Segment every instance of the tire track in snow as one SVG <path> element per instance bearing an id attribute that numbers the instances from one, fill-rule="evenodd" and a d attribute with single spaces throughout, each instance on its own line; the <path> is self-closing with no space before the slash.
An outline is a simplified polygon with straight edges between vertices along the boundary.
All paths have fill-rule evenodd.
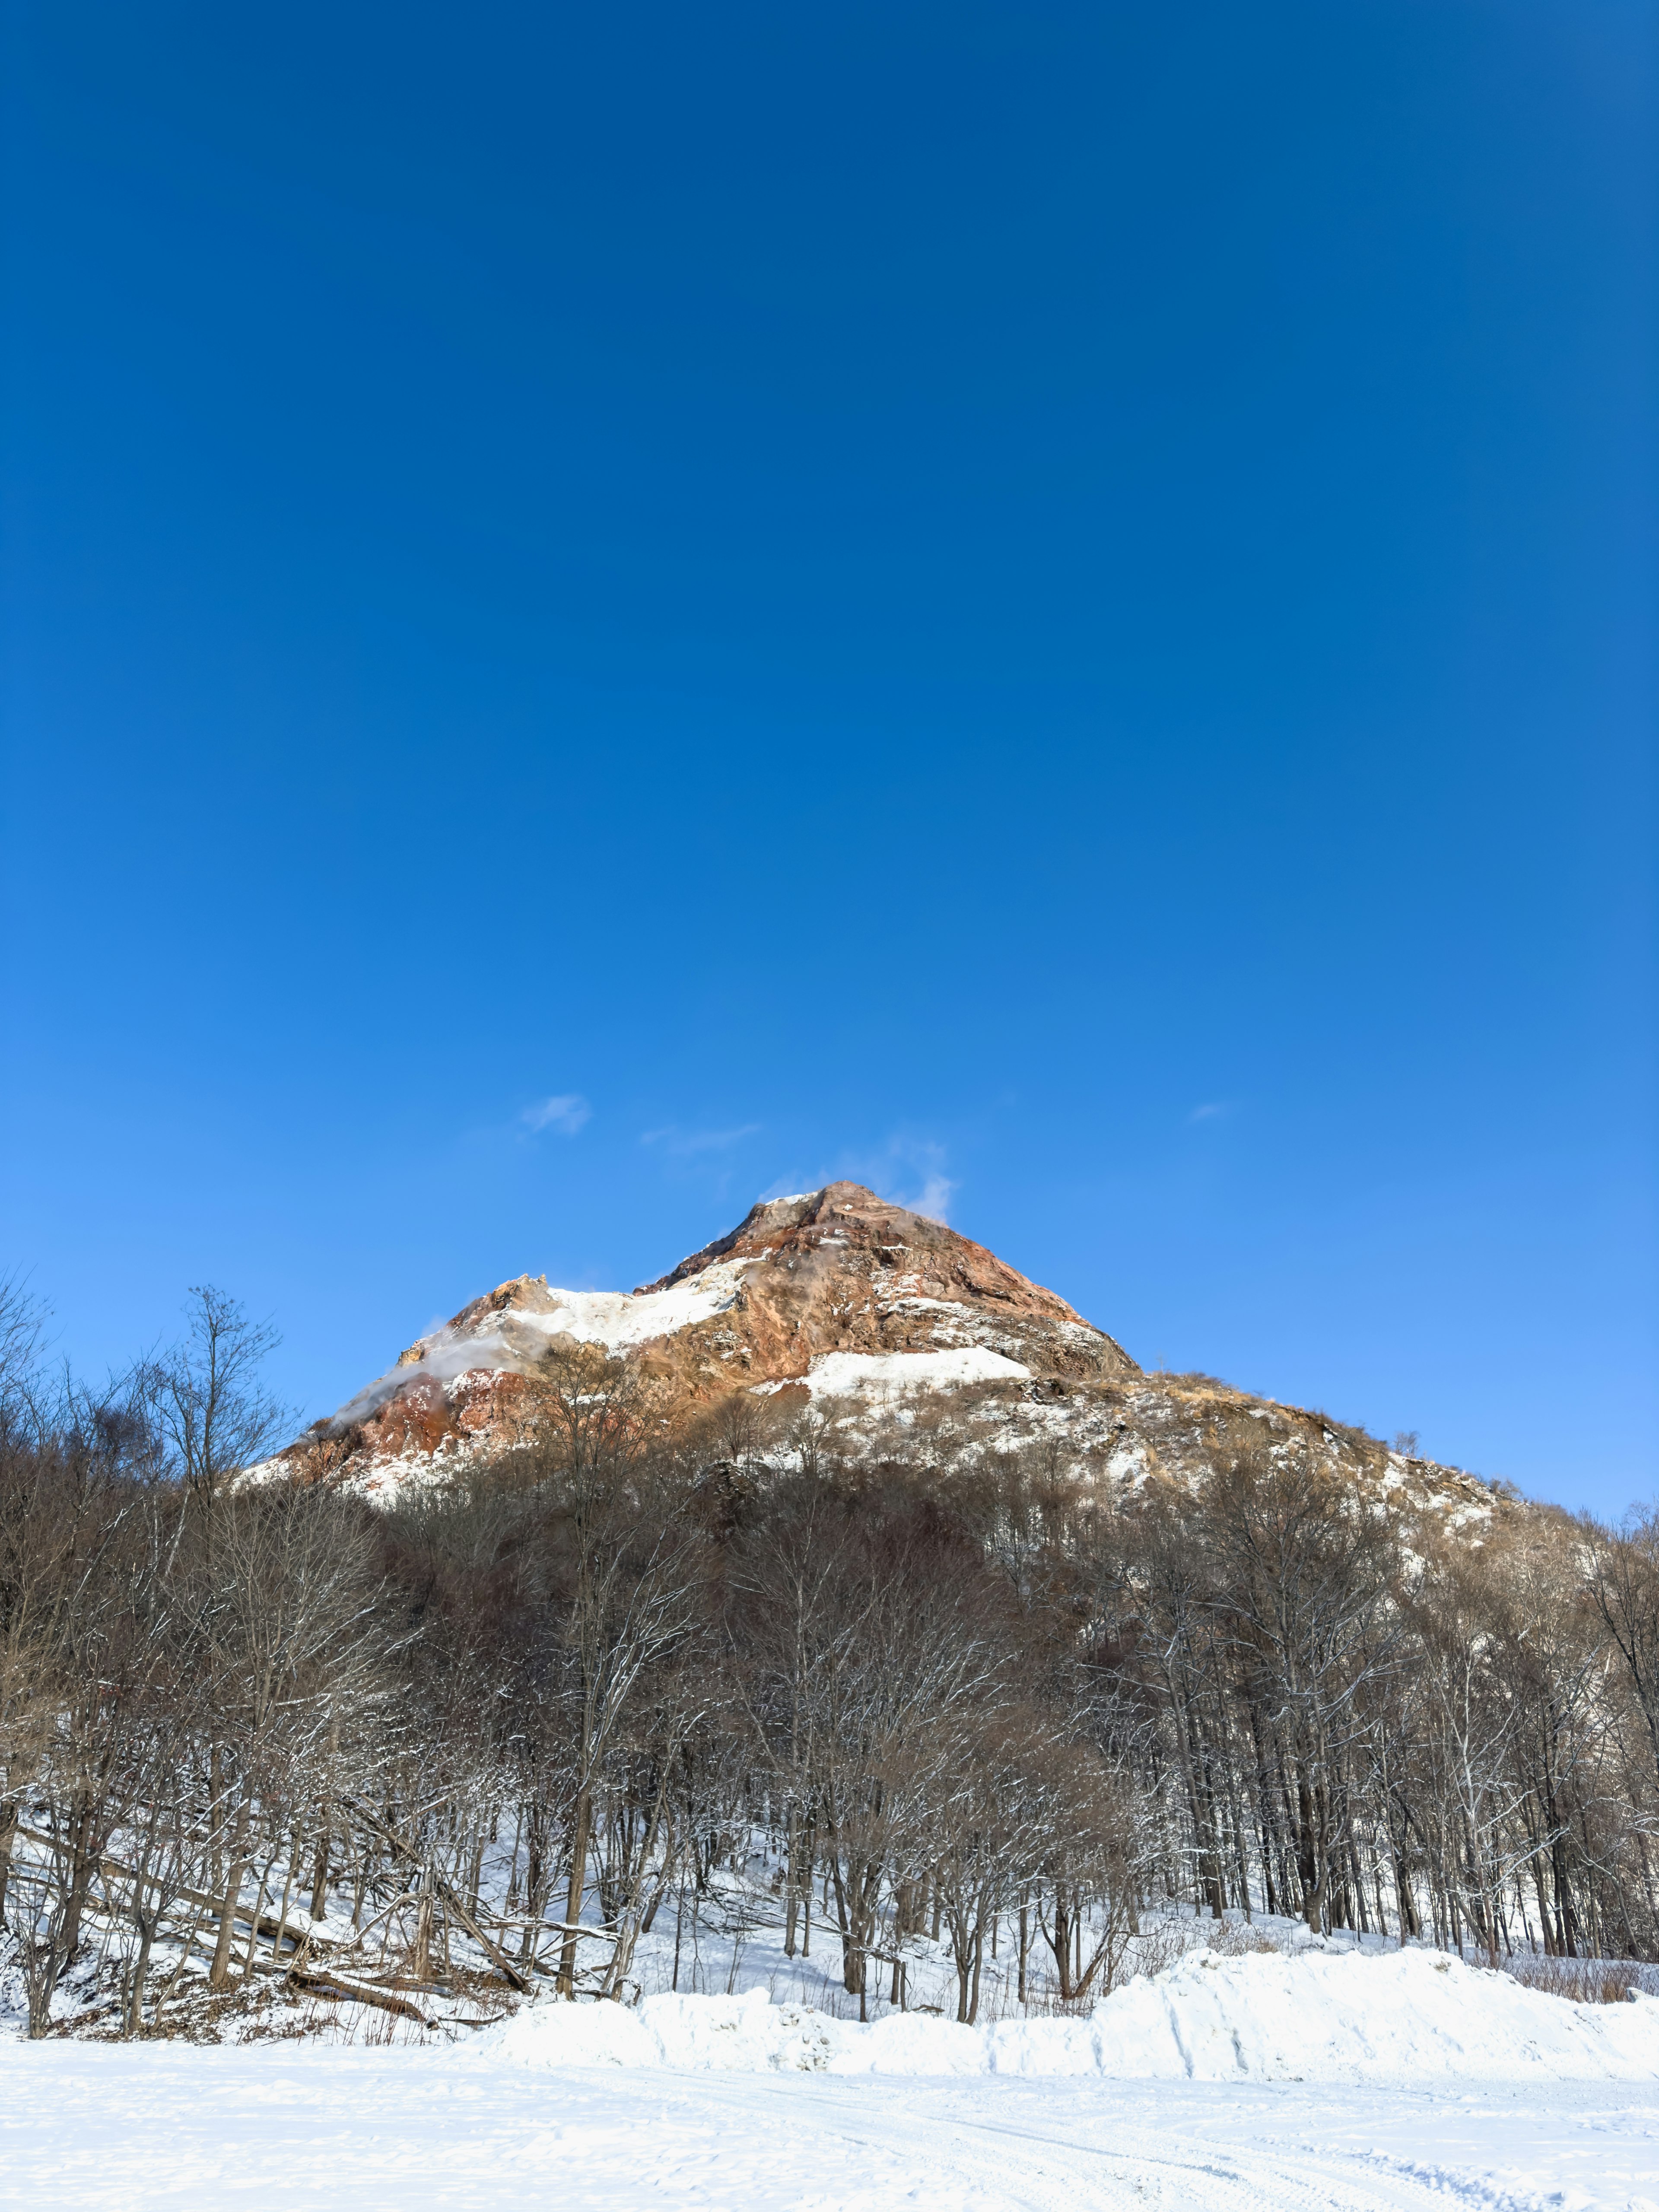
<path id="1" fill-rule="evenodd" d="M 35 2212 L 203 2212 L 228 2203 L 257 2212 L 518 2212 L 542 2203 L 592 2212 L 1659 2212 L 1659 2109 L 1653 2091 L 1562 2085 L 1551 2098 L 1526 2083 L 1482 2093 L 1374 2092 L 989 2076 L 833 2076 L 595 2067 L 538 2071 L 459 2063 L 441 2052 L 52 2044 L 0 2047 L 0 2205 Z"/>
<path id="2" fill-rule="evenodd" d="M 1171 2146 L 1170 2131 L 1117 2126 L 1109 2142 L 1081 2141 L 1007 2122 L 969 2118 L 926 2118 L 909 2108 L 885 2120 L 878 2112 L 851 2109 L 842 2098 L 791 2082 L 775 2086 L 793 2116 L 803 2104 L 813 2111 L 815 2124 L 859 2150 L 923 2157 L 930 2182 L 952 2184 L 965 2204 L 979 2199 L 1019 2212 L 1444 2212 L 1461 2203 L 1490 2212 L 1531 2212 L 1536 2198 L 1516 2199 L 1474 2177 L 1442 2169 L 1379 2171 L 1366 2154 L 1350 2158 L 1261 2144 L 1231 2152 L 1207 2146 L 1184 2152 Z M 705 2074 L 697 2084 L 705 2095 L 754 2121 L 752 2081 L 739 2093 Z M 1020 2145 L 1020 2162 L 1012 2166 L 1005 2147 Z"/>

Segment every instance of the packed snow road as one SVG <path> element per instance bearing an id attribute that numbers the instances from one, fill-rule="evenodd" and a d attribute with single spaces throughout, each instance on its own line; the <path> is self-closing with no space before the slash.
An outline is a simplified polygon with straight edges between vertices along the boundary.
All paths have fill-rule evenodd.
<path id="1" fill-rule="evenodd" d="M 213 2049 L 173 2045 L 122 2048 L 60 2042 L 0 2048 L 0 2204 L 48 2209 L 246 2207 L 248 2212 L 428 2208 L 629 2207 L 884 2212 L 891 2207 L 1192 2212 L 1394 2212 L 1476 2206 L 1483 2212 L 1659 2212 L 1659 2085 L 1604 2081 L 1423 2087 L 1051 2078 L 687 2073 L 605 2067 L 553 2072 L 466 2061 L 447 2052 L 270 2045 Z"/>

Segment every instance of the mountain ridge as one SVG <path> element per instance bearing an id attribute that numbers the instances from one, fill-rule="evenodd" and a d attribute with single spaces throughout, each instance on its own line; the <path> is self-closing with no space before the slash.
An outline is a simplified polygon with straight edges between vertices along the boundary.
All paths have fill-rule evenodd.
<path id="1" fill-rule="evenodd" d="M 526 1273 L 499 1284 L 407 1348 L 387 1370 L 289 1449 L 373 1497 L 394 1495 L 410 1481 L 435 1480 L 521 1441 L 533 1419 L 533 1378 L 552 1352 L 585 1345 L 633 1366 L 667 1421 L 695 1420 L 740 1393 L 767 1401 L 775 1422 L 813 1402 L 829 1407 L 852 1446 L 877 1449 L 884 1426 L 945 1428 L 966 1453 L 1034 1451 L 1091 1480 L 1132 1492 L 1155 1480 L 1193 1483 L 1225 1452 L 1258 1444 L 1281 1450 L 1293 1439 L 1384 1498 L 1467 1521 L 1488 1519 L 1504 1493 L 1463 1472 L 1396 1451 L 1323 1413 L 1251 1395 L 1208 1376 L 1146 1371 L 1105 1331 L 973 1239 L 853 1182 L 837 1181 L 813 1192 L 757 1201 L 737 1226 L 631 1292 L 564 1291 Z"/>

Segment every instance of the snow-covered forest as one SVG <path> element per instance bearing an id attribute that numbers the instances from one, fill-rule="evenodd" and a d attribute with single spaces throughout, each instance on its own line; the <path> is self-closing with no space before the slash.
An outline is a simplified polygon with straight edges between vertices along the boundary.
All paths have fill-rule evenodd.
<path id="1" fill-rule="evenodd" d="M 1480 1528 L 1452 1528 L 1364 1499 L 1289 1449 L 1220 1429 L 1203 1483 L 1109 1495 L 1053 1449 L 988 1446 L 969 1394 L 881 1419 L 822 1400 L 794 1413 L 741 1392 L 693 1421 L 665 1425 L 636 1368 L 578 1347 L 549 1354 L 520 1431 L 492 1455 L 376 1506 L 330 1481 L 323 1458 L 268 1458 L 283 1433 L 259 1382 L 262 1332 L 209 1291 L 184 1342 L 96 1392 L 45 1369 L 27 1303 L 6 1307 L 0 1438 L 0 1960 L 29 2033 L 210 2033 L 274 1997 L 393 2028 L 486 2020 L 533 1990 L 632 1999 L 755 1988 L 854 2021 L 925 2008 L 966 2024 L 1085 2012 L 1130 1977 L 1169 1964 L 1199 1925 L 1224 1950 L 1286 1941 L 1434 1944 L 1595 1996 L 1589 1960 L 1659 1956 L 1650 1838 L 1659 1802 L 1659 1525 L 1641 1518 L 1619 1531 L 1519 1504 Z"/>

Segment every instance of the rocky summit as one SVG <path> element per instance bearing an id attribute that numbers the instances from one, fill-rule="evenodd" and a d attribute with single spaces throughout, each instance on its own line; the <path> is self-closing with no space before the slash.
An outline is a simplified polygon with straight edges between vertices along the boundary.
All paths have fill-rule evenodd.
<path id="1" fill-rule="evenodd" d="M 830 1416 L 854 1451 L 873 1449 L 891 1425 L 948 1439 L 952 1452 L 1034 1455 L 1048 1468 L 1126 1490 L 1161 1480 L 1190 1483 L 1228 1449 L 1299 1446 L 1390 1501 L 1465 1523 L 1489 1519 L 1502 1494 L 1471 1476 L 1395 1450 L 1323 1413 L 1252 1396 L 1204 1375 L 1145 1371 L 1113 1337 L 975 1242 L 853 1182 L 757 1203 L 736 1228 L 632 1292 L 568 1291 L 528 1273 L 501 1284 L 405 1350 L 392 1366 L 283 1455 L 374 1496 L 438 1480 L 522 1439 L 534 1416 L 533 1378 L 558 1350 L 587 1346 L 634 1366 L 665 1419 L 685 1420 L 744 1392 L 775 1417 L 773 1433 L 784 1436 L 789 1414 L 813 1405 Z"/>

